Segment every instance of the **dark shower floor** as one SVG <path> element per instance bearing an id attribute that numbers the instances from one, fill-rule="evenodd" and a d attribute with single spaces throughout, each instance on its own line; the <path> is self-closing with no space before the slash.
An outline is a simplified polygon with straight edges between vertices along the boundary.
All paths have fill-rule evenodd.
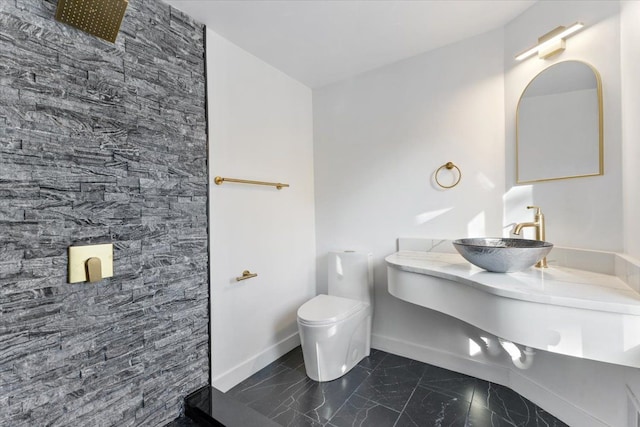
<path id="1" fill-rule="evenodd" d="M 371 354 L 346 375 L 332 382 L 318 383 L 306 377 L 300 346 L 228 391 L 226 395 L 282 426 L 338 427 L 369 426 L 377 427 L 434 426 L 537 426 L 567 426 L 562 422 L 510 389 L 496 384 L 377 350 L 372 349 Z M 193 424 L 169 424 L 173 427 L 188 427 Z"/>

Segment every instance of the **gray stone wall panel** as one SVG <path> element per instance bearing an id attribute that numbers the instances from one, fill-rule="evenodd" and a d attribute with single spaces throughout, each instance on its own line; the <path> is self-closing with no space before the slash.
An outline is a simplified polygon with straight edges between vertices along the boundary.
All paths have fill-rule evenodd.
<path id="1" fill-rule="evenodd" d="M 208 307 L 207 151 L 205 119 L 204 28 L 183 14 L 158 0 L 131 0 L 116 44 L 107 43 L 54 20 L 56 0 L 0 0 L 0 426 L 161 426 L 179 414 L 184 396 L 209 382 Z M 114 241 L 114 277 L 95 283 L 67 284 L 67 246 Z"/>

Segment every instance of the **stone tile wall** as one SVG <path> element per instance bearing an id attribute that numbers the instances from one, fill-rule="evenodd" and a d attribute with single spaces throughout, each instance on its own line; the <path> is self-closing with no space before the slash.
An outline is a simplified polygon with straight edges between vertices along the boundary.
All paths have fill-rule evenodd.
<path id="1" fill-rule="evenodd" d="M 203 26 L 158 0 L 131 0 L 115 46 L 54 20 L 56 0 L 0 0 L 0 426 L 158 426 L 178 416 L 184 395 L 208 383 L 209 369 L 208 330 L 208 257 L 207 198 L 208 191 Z M 67 284 L 67 248 L 74 243 L 114 242 L 114 277 L 95 283 Z"/>

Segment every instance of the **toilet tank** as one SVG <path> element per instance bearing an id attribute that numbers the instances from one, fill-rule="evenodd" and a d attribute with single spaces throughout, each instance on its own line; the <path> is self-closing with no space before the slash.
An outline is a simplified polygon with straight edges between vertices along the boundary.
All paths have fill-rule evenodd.
<path id="1" fill-rule="evenodd" d="M 358 300 L 373 304 L 373 263 L 372 254 L 360 252 L 347 251 L 343 252 L 330 252 L 328 256 L 328 294 L 336 296 Z"/>

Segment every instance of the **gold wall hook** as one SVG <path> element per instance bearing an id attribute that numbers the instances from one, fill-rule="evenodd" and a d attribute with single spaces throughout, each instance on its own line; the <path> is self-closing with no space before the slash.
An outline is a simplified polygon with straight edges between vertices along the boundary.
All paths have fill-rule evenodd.
<path id="1" fill-rule="evenodd" d="M 87 260 L 85 264 L 88 282 L 96 282 L 102 279 L 102 264 L 100 258 L 92 257 Z"/>
<path id="2" fill-rule="evenodd" d="M 113 276 L 113 244 L 101 244 L 95 245 L 72 246 L 68 248 L 68 283 L 87 282 L 85 281 L 94 282 Z"/>
<path id="3" fill-rule="evenodd" d="M 451 162 L 447 162 L 447 163 L 438 168 L 436 172 L 435 173 L 435 180 L 437 184 L 441 187 L 445 189 L 449 189 L 455 187 L 460 182 L 462 175 L 461 171 L 458 166 Z M 456 181 L 451 185 L 444 185 L 439 181 L 438 177 L 439 173 L 444 169 L 450 170 L 455 169 L 456 169 L 458 173 L 458 177 Z"/>
<path id="4" fill-rule="evenodd" d="M 236 277 L 236 279 L 235 280 L 239 282 L 240 281 L 246 280 L 255 277 L 259 276 L 258 275 L 257 273 L 252 273 L 248 270 L 244 270 L 241 277 Z"/>

